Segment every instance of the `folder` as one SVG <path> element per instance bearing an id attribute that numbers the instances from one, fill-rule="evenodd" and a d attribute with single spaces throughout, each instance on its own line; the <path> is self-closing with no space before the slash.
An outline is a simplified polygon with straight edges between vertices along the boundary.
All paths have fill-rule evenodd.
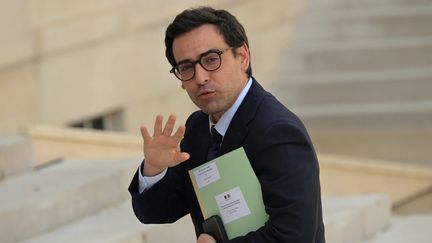
<path id="1" fill-rule="evenodd" d="M 219 215 L 222 219 L 226 231 L 229 239 L 245 235 L 249 232 L 254 231 L 263 226 L 268 219 L 268 215 L 265 211 L 260 184 L 257 177 L 252 168 L 244 149 L 242 147 L 216 158 L 189 171 L 189 175 L 191 179 L 204 219 L 206 219 L 213 215 Z"/>

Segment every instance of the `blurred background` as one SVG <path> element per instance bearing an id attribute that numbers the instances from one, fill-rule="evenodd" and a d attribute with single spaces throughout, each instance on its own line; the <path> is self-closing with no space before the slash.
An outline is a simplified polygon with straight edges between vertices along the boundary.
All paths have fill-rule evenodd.
<path id="1" fill-rule="evenodd" d="M 139 130 L 141 124 L 152 126 L 156 114 L 176 113 L 182 123 L 196 108 L 182 89 L 178 80 L 167 71 L 171 68 L 165 58 L 164 33 L 167 26 L 177 14 L 186 8 L 205 5 L 226 9 L 235 15 L 244 26 L 249 38 L 254 77 L 290 109 L 301 117 L 309 131 L 320 158 L 323 203 L 328 242 L 431 242 L 432 217 L 432 54 L 432 0 L 274 0 L 270 1 L 248 0 L 207 0 L 162 1 L 150 0 L 0 0 L 0 242 L 195 242 L 193 228 L 188 216 L 171 225 L 142 225 L 133 216 L 127 187 L 142 158 L 142 146 Z"/>

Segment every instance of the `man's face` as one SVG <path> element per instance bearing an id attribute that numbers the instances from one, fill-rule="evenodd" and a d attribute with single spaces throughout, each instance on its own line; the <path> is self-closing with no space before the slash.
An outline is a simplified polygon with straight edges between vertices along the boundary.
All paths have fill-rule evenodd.
<path id="1" fill-rule="evenodd" d="M 192 61 L 199 60 L 201 54 L 215 49 L 220 50 L 226 50 L 221 56 L 221 64 L 220 68 L 214 71 L 207 71 L 199 64 L 195 65 L 195 75 L 191 80 L 182 82 L 182 88 L 186 90 L 192 101 L 202 110 L 211 116 L 214 122 L 218 121 L 221 116 L 230 108 L 247 82 L 248 78 L 245 72 L 249 65 L 249 56 L 247 44 L 239 48 L 231 49 L 237 54 L 235 56 L 228 46 L 216 26 L 209 24 L 205 24 L 186 33 L 174 39 L 173 46 L 173 52 L 176 63 L 187 60 Z"/>

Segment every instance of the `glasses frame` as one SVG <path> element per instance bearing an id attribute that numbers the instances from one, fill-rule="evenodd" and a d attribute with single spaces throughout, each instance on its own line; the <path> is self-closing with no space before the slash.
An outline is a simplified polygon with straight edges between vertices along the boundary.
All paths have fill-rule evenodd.
<path id="1" fill-rule="evenodd" d="M 195 61 L 186 61 L 179 64 L 178 64 L 168 71 L 171 73 L 173 73 L 176 78 L 183 82 L 191 80 L 195 77 L 196 71 L 196 64 L 199 63 L 202 68 L 210 72 L 218 70 L 221 67 L 222 63 L 222 54 L 231 49 L 233 49 L 233 47 L 229 47 L 223 50 L 213 49 L 201 54 L 200 55 L 199 59 Z M 220 62 L 218 67 L 210 70 L 203 65 L 201 61 L 205 57 L 210 54 L 214 54 L 213 53 L 217 54 L 219 56 Z M 188 79 L 182 79 L 179 73 L 178 69 L 179 65 L 181 65 L 185 63 L 190 63 L 193 67 L 193 75 Z"/>

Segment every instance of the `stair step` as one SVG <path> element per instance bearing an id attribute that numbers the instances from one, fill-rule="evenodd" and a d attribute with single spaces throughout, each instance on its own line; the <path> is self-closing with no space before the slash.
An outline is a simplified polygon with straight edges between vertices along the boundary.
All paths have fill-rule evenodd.
<path id="1" fill-rule="evenodd" d="M 371 240 L 365 241 L 365 243 L 405 243 L 409 242 L 416 243 L 427 243 L 431 242 L 432 236 L 431 225 L 432 227 L 432 214 L 424 214 L 420 215 L 398 216 L 392 219 L 390 227 L 386 230 L 378 234 Z"/>
<path id="2" fill-rule="evenodd" d="M 94 213 L 102 209 L 118 203 L 128 198 L 127 187 L 140 159 L 135 160 L 111 160 L 89 161 L 66 161 L 29 173 L 23 174 L 7 180 L 0 185 L 0 234 L 0 242 L 10 242 L 26 239 L 68 223 L 89 214 Z"/>
<path id="3" fill-rule="evenodd" d="M 323 199 L 323 213 L 324 223 L 326 227 L 326 240 L 333 243 L 352 242 L 360 242 L 371 237 L 378 232 L 382 230 L 389 225 L 391 216 L 391 210 L 390 201 L 386 195 L 359 195 L 356 196 L 327 197 Z"/>
<path id="4" fill-rule="evenodd" d="M 405 6 L 420 5 L 424 6 L 425 5 L 430 6 L 432 3 L 428 0 L 382 0 L 378 1 L 374 0 L 310 0 L 309 3 L 310 7 L 314 9 L 321 9 L 323 8 L 328 9 L 332 9 L 336 8 L 340 9 L 363 8 L 375 8 L 380 7 L 397 6 L 401 6 L 401 7 Z"/>
<path id="5" fill-rule="evenodd" d="M 398 102 L 422 100 L 432 100 L 431 92 L 432 88 L 432 69 L 412 68 L 414 69 L 382 70 L 366 72 L 359 72 L 316 75 L 290 76 L 289 80 L 276 82 L 273 85 L 274 94 L 280 98 L 285 103 L 290 106 L 326 105 L 343 103 L 346 104 L 372 104 L 383 102 L 389 102 L 393 101 Z"/>
<path id="6" fill-rule="evenodd" d="M 302 73 L 331 73 L 369 70 L 392 69 L 407 68 L 432 67 L 432 36 L 418 38 L 397 38 L 390 40 L 367 40 L 344 42 L 322 42 L 293 47 L 286 53 L 286 60 L 282 62 L 286 75 L 285 76 Z"/>
<path id="7" fill-rule="evenodd" d="M 309 132 L 318 154 L 335 154 L 339 156 L 344 156 L 362 158 L 361 162 L 370 159 L 377 163 L 377 161 L 391 161 L 410 166 L 415 166 L 420 165 L 424 169 L 425 173 L 432 170 L 432 161 L 430 157 L 430 144 L 432 144 L 432 131 L 431 122 L 424 124 L 414 124 L 399 125 L 395 122 L 398 118 L 393 121 L 388 120 L 379 124 L 375 124 L 367 119 L 361 119 L 357 118 L 357 124 L 348 124 L 334 118 L 327 126 L 323 126 L 322 122 L 315 124 L 307 124 Z M 427 201 L 427 193 L 420 189 L 413 193 L 408 193 L 410 201 L 406 198 L 397 203 L 402 212 L 412 210 L 411 205 L 418 205 L 417 210 L 427 211 L 432 205 L 425 207 L 423 202 Z M 419 196 L 416 202 L 413 195 Z M 381 189 L 386 186 L 380 185 Z"/>
<path id="8" fill-rule="evenodd" d="M 144 243 L 159 242 L 163 243 L 174 242 L 195 242 L 195 236 L 192 223 L 189 214 L 173 224 L 157 225 L 144 225 L 138 222 L 133 214 L 130 202 L 129 200 L 120 205 L 83 219 L 60 228 L 51 232 L 46 233 L 23 242 L 24 243 L 55 243 L 60 242 L 65 243 L 74 242 L 91 243 L 96 242 L 135 243 Z M 326 231 L 327 237 L 337 243 L 342 239 L 352 241 L 358 239 L 364 239 L 382 230 L 390 222 L 390 203 L 387 197 L 382 195 L 362 195 L 358 196 L 331 197 L 323 199 L 324 222 L 329 227 Z"/>
<path id="9" fill-rule="evenodd" d="M 30 138 L 18 136 L 13 136 L 9 137 L 0 137 L 0 181 L 7 179 L 9 177 L 17 175 L 23 172 L 32 170 L 34 162 L 33 150 Z"/>
<path id="10" fill-rule="evenodd" d="M 432 35 L 432 28 L 430 28 L 432 21 L 432 4 L 429 6 L 406 6 L 402 7 L 396 6 L 388 6 L 380 8 L 353 9 L 347 10 L 325 10 L 321 9 L 317 10 L 312 10 L 306 15 L 299 19 L 299 23 L 295 26 L 297 31 L 295 37 L 298 43 L 321 40 L 322 41 L 336 41 L 356 39 L 391 38 L 395 38 L 403 36 L 428 36 Z"/>
<path id="11" fill-rule="evenodd" d="M 147 243 L 158 242 L 162 243 L 175 242 L 195 242 L 196 238 L 193 225 L 189 215 L 186 216 L 172 224 L 160 225 L 141 224 L 134 215 L 130 200 L 127 200 L 118 206 L 105 210 L 95 215 L 89 216 L 78 221 L 55 230 L 25 241 L 22 243 L 77 243 L 75 242 L 86 243 L 102 242 L 109 243 Z"/>
<path id="12" fill-rule="evenodd" d="M 389 124 L 396 125 L 430 125 L 432 121 L 432 103 L 431 99 L 426 101 L 387 102 L 375 104 L 350 104 L 328 105 L 302 106 L 296 107 L 289 104 L 285 104 L 288 108 L 294 112 L 306 122 L 309 126 L 364 126 L 366 123 L 368 126 Z"/>

